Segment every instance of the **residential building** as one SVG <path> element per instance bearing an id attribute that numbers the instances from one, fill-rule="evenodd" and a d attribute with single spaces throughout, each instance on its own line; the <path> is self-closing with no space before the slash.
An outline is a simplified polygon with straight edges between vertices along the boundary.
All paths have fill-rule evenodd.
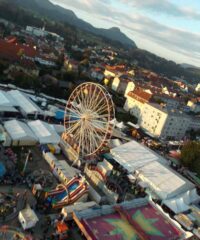
<path id="1" fill-rule="evenodd" d="M 195 89 L 196 92 L 200 92 L 200 83 L 198 83 Z"/>
<path id="2" fill-rule="evenodd" d="M 198 130 L 200 129 L 200 117 L 191 117 L 190 122 L 189 129 Z"/>
<path id="3" fill-rule="evenodd" d="M 126 97 L 128 93 L 129 92 L 134 90 L 135 89 L 135 85 L 133 81 L 126 75 L 120 75 L 122 76 L 117 76 L 113 79 L 111 89 L 119 93 L 124 95 Z"/>
<path id="4" fill-rule="evenodd" d="M 152 96 L 153 95 L 149 93 L 144 91 L 142 88 L 138 88 L 138 87 L 131 91 L 126 95 L 126 101 L 124 107 L 125 110 L 130 112 L 130 114 L 138 118 L 139 119 L 141 114 L 142 108 L 143 110 L 144 103 L 149 102 Z"/>
<path id="5" fill-rule="evenodd" d="M 183 113 L 183 112 L 168 108 L 164 106 L 158 104 L 150 103 L 145 103 L 142 111 L 140 115 L 139 123 L 142 128 L 153 136 L 165 139 L 175 139 L 179 140 L 183 138 L 190 125 L 190 117 Z"/>
<path id="6" fill-rule="evenodd" d="M 178 140 L 183 138 L 186 132 L 190 128 L 191 122 L 191 118 L 187 115 L 180 111 L 176 110 L 173 108 L 166 107 L 166 105 L 160 105 L 149 101 L 152 100 L 152 96 L 150 93 L 146 92 L 140 88 L 137 88 L 133 91 L 128 93 L 127 99 L 124 106 L 125 110 L 130 112 L 130 114 L 136 117 L 141 128 L 151 135 L 155 137 L 167 139 L 176 139 Z"/>
<path id="7" fill-rule="evenodd" d="M 48 34 L 45 30 L 44 28 L 39 28 L 31 26 L 27 26 L 26 28 L 26 32 L 32 35 L 34 35 L 38 37 L 44 37 L 48 35 Z"/>
<path id="8" fill-rule="evenodd" d="M 180 98 L 176 97 L 171 97 L 164 94 L 155 94 L 154 93 L 153 98 L 155 102 L 160 102 L 158 101 L 165 103 L 167 107 L 174 108 L 178 108 L 183 105 L 184 105 L 184 104 L 183 100 L 179 97 Z"/>
<path id="9" fill-rule="evenodd" d="M 35 62 L 27 59 L 20 59 L 20 61 L 18 63 L 10 64 L 8 69 L 5 70 L 4 73 L 7 74 L 8 78 L 12 80 L 17 72 L 23 73 L 23 74 L 34 77 L 38 77 L 39 73 L 39 70 L 36 65 Z"/>
<path id="10" fill-rule="evenodd" d="M 190 108 L 190 112 L 191 111 L 195 113 L 200 113 L 200 98 L 195 98 L 197 99 L 192 99 L 188 101 L 187 106 L 191 107 Z"/>
<path id="11" fill-rule="evenodd" d="M 101 68 L 95 67 L 97 68 L 92 68 L 90 73 L 90 77 L 98 81 L 102 81 L 104 78 L 103 70 Z"/>

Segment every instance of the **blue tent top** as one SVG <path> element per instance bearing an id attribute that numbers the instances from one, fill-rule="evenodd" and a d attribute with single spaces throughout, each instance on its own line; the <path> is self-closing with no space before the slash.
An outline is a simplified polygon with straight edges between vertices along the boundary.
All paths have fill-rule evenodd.
<path id="1" fill-rule="evenodd" d="M 56 114 L 55 118 L 58 120 L 63 120 L 64 118 L 64 116 L 65 112 L 61 110 L 60 110 L 56 112 Z"/>
<path id="2" fill-rule="evenodd" d="M 3 177 L 5 175 L 6 171 L 4 164 L 0 162 L 0 177 Z"/>
<path id="3" fill-rule="evenodd" d="M 56 112 L 56 114 L 55 118 L 58 120 L 64 120 L 65 112 L 61 110 L 60 110 Z M 79 118 L 74 112 L 73 116 L 70 116 L 70 120 L 79 120 Z"/>

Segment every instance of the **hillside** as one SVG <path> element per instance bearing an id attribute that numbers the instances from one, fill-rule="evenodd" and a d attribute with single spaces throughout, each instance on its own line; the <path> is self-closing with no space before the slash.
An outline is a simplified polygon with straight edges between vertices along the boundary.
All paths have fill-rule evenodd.
<path id="1" fill-rule="evenodd" d="M 93 33 L 87 29 L 92 27 L 91 25 L 79 19 L 83 29 L 87 30 L 82 30 L 78 27 L 71 26 L 72 22 L 78 21 L 76 15 L 71 11 L 52 4 L 47 0 L 0 0 L 0 18 L 3 18 L 22 26 L 31 25 L 38 27 L 45 25 L 48 30 L 62 35 L 68 45 L 76 43 L 82 38 L 86 39 L 90 44 L 95 45 L 99 44 L 105 46 L 110 45 L 117 49 L 120 49 L 119 60 L 118 58 L 119 63 L 127 62 L 127 64 L 138 64 L 136 65 L 156 72 L 160 74 L 163 74 L 172 79 L 174 76 L 186 79 L 189 83 L 197 83 L 200 79 L 200 70 L 195 68 L 184 68 L 180 65 L 172 61 L 167 60 L 145 50 L 134 47 L 130 49 L 122 48 L 122 45 L 119 40 L 119 31 L 124 40 L 125 35 L 117 28 L 112 28 L 108 30 L 104 29 L 99 29 L 104 36 L 104 37 Z M 44 16 L 44 8 L 48 10 L 48 16 Z M 55 11 L 55 6 L 58 11 Z M 59 19 L 61 20 L 55 20 L 55 18 Z M 68 14 L 64 13 L 68 12 Z"/>
<path id="2" fill-rule="evenodd" d="M 135 48 L 136 46 L 135 42 L 128 38 L 125 34 L 121 32 L 119 28 L 115 28 L 115 27 L 110 29 L 96 28 L 90 24 L 77 17 L 73 11 L 66 9 L 63 8 L 57 5 L 52 4 L 49 0 L 7 0 L 7 2 L 9 2 L 13 4 L 17 4 L 19 6 L 32 11 L 37 14 L 42 14 L 43 17 L 48 17 L 54 20 L 69 23 L 74 26 L 82 30 L 87 31 L 96 35 L 104 37 L 113 41 L 117 41 L 121 43 L 124 47 Z"/>

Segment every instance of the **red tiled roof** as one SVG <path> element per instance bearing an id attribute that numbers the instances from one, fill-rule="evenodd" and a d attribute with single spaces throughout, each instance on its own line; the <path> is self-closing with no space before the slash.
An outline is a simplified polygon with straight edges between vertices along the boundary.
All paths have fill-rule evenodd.
<path id="1" fill-rule="evenodd" d="M 152 96 L 153 95 L 149 93 L 144 91 L 142 88 L 136 87 L 138 88 L 136 88 L 132 91 L 128 93 L 128 97 L 129 96 L 143 103 L 148 102 L 149 102 Z"/>
<path id="2" fill-rule="evenodd" d="M 14 36 L 8 36 L 6 39 L 8 43 L 17 43 L 17 38 Z"/>
<path id="3" fill-rule="evenodd" d="M 37 52 L 33 47 L 26 45 L 18 43 L 12 43 L 5 41 L 7 40 L 1 39 L 0 40 L 0 57 L 8 60 L 15 61 L 19 60 L 22 54 L 28 57 L 34 58 L 37 54 Z"/>
<path id="4" fill-rule="evenodd" d="M 106 69 L 110 71 L 115 71 L 124 72 L 125 68 L 125 65 L 120 65 L 112 66 L 106 65 Z"/>

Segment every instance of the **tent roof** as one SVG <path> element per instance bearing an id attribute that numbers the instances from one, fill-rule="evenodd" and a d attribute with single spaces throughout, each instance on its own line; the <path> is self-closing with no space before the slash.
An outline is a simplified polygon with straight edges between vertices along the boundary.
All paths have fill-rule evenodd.
<path id="1" fill-rule="evenodd" d="M 19 112 L 17 109 L 11 106 L 0 105 L 0 112 L 14 112 L 12 113 L 16 112 L 15 113 Z"/>
<path id="2" fill-rule="evenodd" d="M 22 139 L 33 140 L 37 141 L 37 139 L 36 137 L 29 127 L 23 122 L 16 120 L 12 120 L 4 122 L 4 126 L 6 130 L 9 134 L 13 140 L 18 140 Z"/>
<path id="3" fill-rule="evenodd" d="M 62 134 L 65 130 L 63 125 L 57 124 L 52 124 L 49 126 L 51 126 L 53 130 L 55 130 L 58 134 Z"/>
<path id="4" fill-rule="evenodd" d="M 190 209 L 190 207 L 189 205 L 196 202 L 200 200 L 200 196 L 197 193 L 196 189 L 195 188 L 191 190 L 189 190 L 187 191 L 177 198 L 175 198 L 163 201 L 163 205 L 164 204 L 170 208 L 175 214 L 180 213 L 186 211 Z"/>
<path id="5" fill-rule="evenodd" d="M 39 120 L 35 120 L 37 121 L 32 121 L 28 122 L 28 124 L 31 129 L 35 134 L 38 138 L 40 143 L 42 144 L 49 143 L 55 143 L 55 144 L 59 143 L 60 139 L 60 137 L 56 132 L 49 124 Z"/>
<path id="6" fill-rule="evenodd" d="M 172 198 L 179 194 L 183 193 L 190 189 L 194 188 L 194 185 L 186 179 L 171 169 L 167 165 L 167 161 L 163 158 L 149 149 L 135 141 L 132 141 L 111 149 L 111 153 L 114 159 L 130 173 L 137 172 L 140 179 L 148 184 L 151 189 L 162 199 L 167 199 Z"/>
<path id="7" fill-rule="evenodd" d="M 169 208 L 176 214 L 184 212 L 188 210 L 189 210 L 189 206 L 185 204 L 185 203 L 182 198 L 177 198 L 173 199 L 166 200 L 162 203 L 164 204 Z"/>
<path id="8" fill-rule="evenodd" d="M 32 113 L 41 112 L 42 114 L 42 110 L 30 99 L 24 94 L 21 92 L 17 90 L 12 90 L 8 92 L 9 94 L 14 100 L 15 101 L 14 106 L 19 106 L 28 114 Z"/>
<path id="9" fill-rule="evenodd" d="M 9 93 L 1 90 L 0 91 L 0 105 L 3 106 L 13 106 L 14 104 L 14 99 L 8 94 Z"/>
<path id="10" fill-rule="evenodd" d="M 135 141 L 131 141 L 129 142 L 111 149 L 111 153 L 116 161 L 131 173 L 132 172 L 145 165 L 150 162 L 155 161 L 165 161 L 163 158 L 149 149 L 147 148 L 143 145 Z"/>
<path id="11" fill-rule="evenodd" d="M 183 177 L 167 167 L 167 166 L 162 165 L 161 163 L 157 161 L 153 161 L 153 162 L 147 164 L 139 169 L 138 170 L 139 174 L 139 178 L 148 183 L 148 184 L 161 199 L 167 199 L 172 198 L 185 192 L 188 190 L 193 188 L 194 186 L 193 184 Z"/>

